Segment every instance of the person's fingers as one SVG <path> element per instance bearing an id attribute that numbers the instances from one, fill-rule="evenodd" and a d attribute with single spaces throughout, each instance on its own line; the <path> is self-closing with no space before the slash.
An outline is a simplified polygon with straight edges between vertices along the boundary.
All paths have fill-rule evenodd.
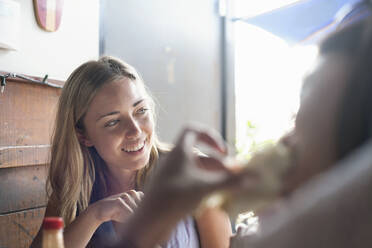
<path id="1" fill-rule="evenodd" d="M 137 194 L 140 200 L 142 200 L 144 196 L 144 193 L 141 191 L 137 191 Z"/>
<path id="2" fill-rule="evenodd" d="M 123 193 L 117 193 L 119 194 L 112 195 L 106 198 L 114 199 L 118 198 L 127 193 L 125 192 L 121 192 Z"/>
<path id="3" fill-rule="evenodd" d="M 120 222 L 124 222 L 128 217 L 128 216 L 134 212 L 133 208 L 123 199 L 119 197 L 118 199 L 117 197 L 117 201 L 119 209 L 115 214 L 113 217 L 113 220 Z"/>
<path id="4" fill-rule="evenodd" d="M 182 132 L 178 140 L 177 144 L 183 147 L 190 148 L 194 146 L 197 142 L 201 142 L 206 144 L 214 148 L 225 155 L 227 153 L 227 149 L 225 144 L 222 138 L 218 133 L 219 132 L 212 130 L 214 129 L 207 128 L 197 124 L 193 124 L 188 126 L 182 131 Z"/>
<path id="5" fill-rule="evenodd" d="M 129 202 L 124 199 L 120 197 L 120 198 L 117 199 L 117 200 L 119 203 L 120 209 L 125 211 L 126 212 L 131 213 L 133 212 L 133 208 L 130 206 Z"/>
<path id="6" fill-rule="evenodd" d="M 184 130 L 178 143 L 177 144 L 176 149 L 181 151 L 188 156 L 192 155 L 193 151 L 192 149 L 195 144 L 197 139 L 197 135 L 195 131 L 190 129 L 191 128 L 188 128 Z"/>
<path id="7" fill-rule="evenodd" d="M 137 191 L 133 189 L 134 190 L 130 190 L 126 192 L 126 193 L 132 197 L 133 198 L 137 198 L 138 196 L 137 197 L 138 192 Z"/>
<path id="8" fill-rule="evenodd" d="M 134 190 L 131 190 L 127 192 L 134 200 L 137 206 L 140 203 L 143 196 L 144 195 L 143 192 Z"/>
<path id="9" fill-rule="evenodd" d="M 137 204 L 135 200 L 133 198 L 129 193 L 126 193 L 122 194 L 120 198 L 124 200 L 127 204 L 128 205 L 133 209 L 137 208 Z"/>
<path id="10" fill-rule="evenodd" d="M 210 146 L 223 154 L 227 154 L 227 149 L 222 137 L 220 137 L 218 133 L 211 130 L 201 130 L 197 132 L 197 141 L 203 142 L 204 143 Z"/>

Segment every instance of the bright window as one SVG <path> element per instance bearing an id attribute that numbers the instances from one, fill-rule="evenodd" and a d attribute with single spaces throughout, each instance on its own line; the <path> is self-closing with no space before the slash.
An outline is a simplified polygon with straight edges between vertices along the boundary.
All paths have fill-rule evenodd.
<path id="1" fill-rule="evenodd" d="M 292 127 L 294 115 L 297 111 L 299 103 L 299 94 L 303 76 L 313 62 L 317 54 L 317 46 L 299 46 L 291 47 L 283 40 L 264 30 L 241 21 L 237 21 L 234 25 L 235 33 L 235 73 L 236 115 L 236 147 L 240 155 L 245 156 L 249 156 L 250 152 L 259 146 L 264 143 L 277 141 L 282 135 Z M 252 7 L 257 2 L 259 7 L 263 5 L 261 1 L 248 1 Z M 289 1 L 281 1 L 288 3 Z"/>

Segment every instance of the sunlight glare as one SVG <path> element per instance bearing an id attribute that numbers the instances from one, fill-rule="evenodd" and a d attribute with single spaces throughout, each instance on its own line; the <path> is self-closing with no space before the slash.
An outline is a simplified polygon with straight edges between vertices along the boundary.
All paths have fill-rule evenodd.
<path id="1" fill-rule="evenodd" d="M 297 111 L 299 103 L 299 94 L 303 75 L 314 61 L 317 54 L 317 46 L 292 47 L 288 46 L 286 42 L 266 31 L 252 25 L 242 22 L 237 22 L 235 26 L 236 33 L 235 42 L 235 49 L 236 119 L 236 126 L 237 148 L 241 150 L 248 149 L 247 144 L 253 141 L 247 141 L 247 133 L 247 122 L 250 121 L 256 126 L 254 137 L 256 144 L 268 140 L 276 140 L 291 127 L 293 116 Z"/>

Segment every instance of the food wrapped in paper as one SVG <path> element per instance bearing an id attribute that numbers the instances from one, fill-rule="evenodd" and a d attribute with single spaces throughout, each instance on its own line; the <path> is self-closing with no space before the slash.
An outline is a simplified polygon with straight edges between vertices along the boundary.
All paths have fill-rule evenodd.
<path id="1" fill-rule="evenodd" d="M 290 152 L 288 148 L 279 142 L 278 144 L 267 146 L 255 153 L 250 160 L 242 164 L 239 170 L 241 174 L 246 170 L 250 171 L 258 176 L 257 184 L 246 189 L 234 193 L 230 192 L 219 192 L 207 197 L 202 203 L 201 208 L 219 206 L 226 210 L 232 218 L 235 218 L 239 213 L 249 211 L 254 211 L 261 208 L 274 201 L 278 196 L 281 191 L 284 181 L 284 177 L 290 168 L 292 164 Z"/>

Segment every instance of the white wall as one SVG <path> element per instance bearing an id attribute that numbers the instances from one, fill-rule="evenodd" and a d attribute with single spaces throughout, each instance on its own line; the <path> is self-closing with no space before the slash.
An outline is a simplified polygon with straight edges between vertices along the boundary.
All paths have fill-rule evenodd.
<path id="1" fill-rule="evenodd" d="M 146 0 L 101 0 L 103 7 L 102 15 L 103 27 L 103 53 L 121 58 L 136 68 L 143 77 L 146 84 L 159 104 L 158 110 L 157 127 L 158 135 L 162 141 L 173 142 L 183 126 L 190 121 L 203 123 L 221 132 L 221 20 L 217 10 L 217 0 L 189 0 L 185 1 L 165 0 L 152 1 Z"/>
<path id="2" fill-rule="evenodd" d="M 36 76 L 43 77 L 46 73 L 52 79 L 66 80 L 69 74 L 80 64 L 88 60 L 98 58 L 99 50 L 99 0 L 65 0 L 64 5 L 62 19 L 59 29 L 55 32 L 48 32 L 44 31 L 37 25 L 33 5 L 33 1 L 27 0 L 15 0 L 20 4 L 21 8 L 18 50 L 16 51 L 0 50 L 0 71 L 4 71 L 20 73 L 32 76 Z"/>

